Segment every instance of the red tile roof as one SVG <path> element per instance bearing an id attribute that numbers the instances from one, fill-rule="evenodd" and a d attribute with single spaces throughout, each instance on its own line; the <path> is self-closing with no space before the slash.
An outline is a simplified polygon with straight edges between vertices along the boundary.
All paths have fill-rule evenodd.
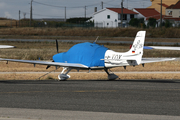
<path id="1" fill-rule="evenodd" d="M 136 8 L 134 9 L 145 17 L 152 17 L 160 15 L 160 13 L 156 10 L 153 8 Z"/>
<path id="2" fill-rule="evenodd" d="M 180 21 L 180 18 L 167 17 L 163 18 L 166 20 L 171 20 Z"/>
<path id="3" fill-rule="evenodd" d="M 163 3 L 162 2 L 162 6 L 168 8 L 166 7 L 170 7 L 169 6 Z M 161 5 L 161 3 L 158 3 L 158 5 Z"/>
<path id="4" fill-rule="evenodd" d="M 180 21 L 180 18 L 175 18 L 171 16 L 162 15 L 162 19 L 167 20 L 169 20 Z M 154 18 L 157 20 L 161 19 L 160 18 L 160 14 L 159 16 L 153 17 Z M 146 18 L 147 21 L 149 18 Z"/>
<path id="5" fill-rule="evenodd" d="M 159 20 L 160 19 L 160 15 L 160 14 L 153 17 L 147 17 L 146 20 L 149 20 L 149 18 L 156 18 L 154 19 Z M 165 17 L 165 15 L 162 15 L 163 20 Z"/>
<path id="6" fill-rule="evenodd" d="M 131 10 L 124 8 L 123 9 L 123 14 L 139 14 Z M 121 8 L 106 8 L 108 9 L 118 13 L 121 14 Z"/>
<path id="7" fill-rule="evenodd" d="M 135 10 L 141 14 L 145 17 L 146 17 L 146 21 L 147 20 L 150 18 L 155 18 L 157 20 L 161 19 L 160 18 L 160 13 L 156 10 L 153 8 L 135 8 Z M 162 15 L 162 19 L 163 18 L 166 16 Z"/>
<path id="8" fill-rule="evenodd" d="M 171 9 L 176 5 L 173 4 L 168 7 L 165 9 Z"/>
<path id="9" fill-rule="evenodd" d="M 180 1 L 179 1 L 174 5 L 172 5 L 167 8 L 168 9 L 180 9 Z"/>

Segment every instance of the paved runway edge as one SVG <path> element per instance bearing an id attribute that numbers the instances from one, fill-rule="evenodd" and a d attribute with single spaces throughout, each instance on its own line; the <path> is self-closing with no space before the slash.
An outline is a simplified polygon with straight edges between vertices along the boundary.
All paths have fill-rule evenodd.
<path id="1" fill-rule="evenodd" d="M 86 120 L 99 119 L 108 120 L 110 119 L 117 120 L 121 119 L 126 120 L 153 120 L 157 119 L 160 120 L 179 120 L 180 118 L 180 116 L 173 116 L 159 115 L 155 115 L 137 114 L 133 114 L 115 113 L 97 112 L 93 112 L 75 111 L 55 110 L 50 110 L 34 109 L 30 109 L 12 108 L 0 108 L 0 120 L 39 120 L 59 120 L 59 119 L 63 120 L 67 120 L 71 119 L 76 120 Z"/>

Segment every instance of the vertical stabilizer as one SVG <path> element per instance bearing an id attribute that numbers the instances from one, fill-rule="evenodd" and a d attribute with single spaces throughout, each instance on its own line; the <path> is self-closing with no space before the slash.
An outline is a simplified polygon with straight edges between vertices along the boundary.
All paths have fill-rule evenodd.
<path id="1" fill-rule="evenodd" d="M 140 52 L 143 52 L 144 43 L 145 39 L 146 31 L 139 31 L 136 36 L 132 46 L 131 49 L 127 52 L 130 52 L 134 54 L 135 53 L 136 54 L 140 54 Z"/>
<path id="2" fill-rule="evenodd" d="M 127 58 L 130 59 L 134 60 L 129 62 L 134 62 L 133 65 L 138 65 L 142 62 L 141 61 L 143 54 L 143 50 L 145 39 L 146 31 L 139 31 L 136 36 L 132 46 L 131 49 L 126 53 L 132 57 Z"/>

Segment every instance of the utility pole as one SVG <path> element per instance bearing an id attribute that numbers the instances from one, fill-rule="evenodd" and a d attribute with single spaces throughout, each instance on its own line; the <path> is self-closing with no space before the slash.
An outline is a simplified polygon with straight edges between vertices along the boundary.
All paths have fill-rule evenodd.
<path id="1" fill-rule="evenodd" d="M 102 0 L 101 4 L 102 10 L 103 8 L 103 2 Z"/>
<path id="2" fill-rule="evenodd" d="M 31 0 L 31 4 L 30 11 L 30 26 L 31 28 L 32 18 L 32 4 L 33 0 Z"/>
<path id="3" fill-rule="evenodd" d="M 26 13 L 23 13 L 24 17 L 25 20 L 26 18 Z"/>
<path id="4" fill-rule="evenodd" d="M 66 6 L 65 8 L 65 23 L 66 21 Z"/>
<path id="5" fill-rule="evenodd" d="M 19 28 L 20 26 L 20 15 L 21 11 L 19 9 Z"/>
<path id="6" fill-rule="evenodd" d="M 161 8 L 160 21 L 160 26 L 162 30 L 162 0 L 161 1 Z"/>
<path id="7" fill-rule="evenodd" d="M 121 5 L 121 26 L 123 29 L 123 0 L 122 0 Z"/>
<path id="8" fill-rule="evenodd" d="M 128 8 L 128 0 L 127 1 L 127 10 Z"/>
<path id="9" fill-rule="evenodd" d="M 86 5 L 85 7 L 85 19 L 86 17 Z"/>

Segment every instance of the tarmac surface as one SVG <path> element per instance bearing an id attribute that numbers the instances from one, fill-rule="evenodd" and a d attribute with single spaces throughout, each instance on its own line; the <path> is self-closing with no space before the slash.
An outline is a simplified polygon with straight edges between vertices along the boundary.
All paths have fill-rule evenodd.
<path id="1" fill-rule="evenodd" d="M 137 120 L 143 119 L 148 120 L 154 119 L 167 120 L 180 120 L 180 80 L 118 80 L 114 81 L 100 80 L 76 80 L 58 81 L 52 80 L 44 81 L 40 81 L 28 80 L 19 81 L 13 80 L 15 81 L 0 81 L 0 120 L 19 120 L 34 119 L 32 120 L 40 119 L 49 120 L 47 119 L 56 120 L 56 119 L 67 120 L 71 119 L 78 120 L 82 120 L 101 119 L 106 120 L 110 119 Z"/>

